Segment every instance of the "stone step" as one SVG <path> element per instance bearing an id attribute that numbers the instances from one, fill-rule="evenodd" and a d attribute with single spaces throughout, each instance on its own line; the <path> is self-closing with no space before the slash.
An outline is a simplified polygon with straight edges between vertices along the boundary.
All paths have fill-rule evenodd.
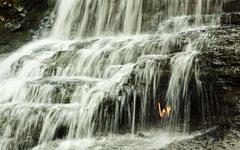
<path id="1" fill-rule="evenodd" d="M 27 96 L 26 101 L 30 102 L 43 103 L 71 103 L 72 99 L 73 98 L 76 91 L 78 90 L 78 95 L 83 95 L 96 85 L 99 82 L 103 81 L 103 79 L 86 77 L 85 76 L 79 77 L 48 77 L 32 81 L 27 83 L 28 85 L 28 92 Z M 81 99 L 77 100 L 81 102 Z"/>
<path id="2" fill-rule="evenodd" d="M 0 139 L 0 142 L 5 142 L 4 145 L 14 145 L 15 147 L 19 146 L 17 144 L 23 145 L 32 143 L 30 144 L 36 145 L 41 139 L 45 138 L 51 140 L 55 138 L 64 138 L 61 136 L 66 136 L 66 133 L 70 125 L 81 120 L 81 117 L 84 119 L 84 116 L 78 116 L 80 110 L 84 110 L 81 105 L 75 104 L 30 104 L 24 103 L 26 104 L 5 104 L 0 106 L 0 136 L 6 137 L 9 139 Z M 26 143 L 21 143 L 25 141 L 29 141 Z M 50 133 L 48 129 L 52 129 Z M 87 108 L 85 111 L 87 112 Z"/>
<path id="3" fill-rule="evenodd" d="M 51 77 L 47 77 L 39 79 L 29 82 L 31 84 L 55 84 L 53 85 L 62 84 L 93 84 L 97 82 L 101 81 L 104 79 L 96 78 L 89 77 L 83 76 L 53 76 Z"/>
<path id="4" fill-rule="evenodd" d="M 88 93 L 92 90 L 101 91 L 101 85 L 109 85 L 123 90 L 128 89 L 133 86 L 137 89 L 141 89 L 152 84 L 153 80 L 152 76 L 150 72 L 154 71 L 156 80 L 157 83 L 161 78 L 163 81 L 163 83 L 167 83 L 169 79 L 171 69 L 169 64 L 170 60 L 173 55 L 144 55 L 139 58 L 135 64 L 113 65 L 108 67 L 108 74 L 103 75 L 104 78 L 97 78 L 82 76 L 51 76 L 29 81 L 27 83 L 27 87 L 25 91 L 27 91 L 26 97 L 24 97 L 22 101 L 25 102 L 25 101 L 35 103 L 70 103 L 73 101 L 81 101 L 82 97 Z M 114 93 L 112 88 L 106 88 L 105 94 L 113 92 Z M 121 74 L 120 72 L 124 73 L 120 78 L 115 75 Z M 115 99 L 114 97 L 118 95 L 112 95 L 110 99 Z M 77 97 L 73 97 L 77 95 Z"/>

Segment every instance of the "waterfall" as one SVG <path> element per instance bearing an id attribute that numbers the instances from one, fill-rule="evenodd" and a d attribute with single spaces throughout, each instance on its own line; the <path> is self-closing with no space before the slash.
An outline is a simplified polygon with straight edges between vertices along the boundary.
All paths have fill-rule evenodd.
<path id="1" fill-rule="evenodd" d="M 168 26 L 174 25 L 173 27 L 175 31 L 181 31 L 178 29 L 186 29 L 192 26 L 211 25 L 215 25 L 219 23 L 218 13 L 221 12 L 220 1 L 216 1 L 215 8 L 209 7 L 210 3 L 215 3 L 209 0 L 153 0 L 149 1 L 139 0 L 100 0 L 72 0 L 68 1 L 64 0 L 58 0 L 56 6 L 56 20 L 50 33 L 50 37 L 58 39 L 62 39 L 76 38 L 84 36 L 107 34 L 115 34 L 118 32 L 128 34 L 140 33 L 140 32 L 144 31 L 142 26 L 146 26 L 145 23 L 152 22 L 156 19 L 158 20 L 159 30 L 167 32 Z M 192 7 L 197 7 L 194 9 L 190 8 Z M 162 25 L 166 25 L 163 28 Z"/>
<path id="2" fill-rule="evenodd" d="M 206 28 L 219 25 L 221 6 L 222 2 L 218 0 L 100 0 L 57 0 L 55 8 L 53 9 L 54 23 L 46 38 L 30 42 L 6 58 L 0 60 L 0 111 L 0 144 L 1 150 L 23 150 L 32 149 L 36 150 L 47 149 L 86 149 L 83 143 L 94 142 L 93 138 L 100 134 L 115 133 L 135 133 L 146 130 L 151 124 L 161 124 L 158 128 L 170 127 L 172 132 L 177 126 L 187 132 L 190 120 L 190 108 L 191 102 L 189 88 L 191 80 L 199 81 L 193 67 L 197 55 L 201 53 L 201 41 L 208 38 L 207 33 L 203 32 Z M 159 101 L 164 102 L 160 105 L 168 104 L 172 106 L 172 111 L 168 119 L 161 119 L 156 108 Z M 163 74 L 169 69 L 169 79 Z M 198 31 L 198 36 L 191 35 L 193 31 Z M 77 147 L 79 139 L 82 143 Z M 67 144 L 73 145 L 68 147 Z"/>

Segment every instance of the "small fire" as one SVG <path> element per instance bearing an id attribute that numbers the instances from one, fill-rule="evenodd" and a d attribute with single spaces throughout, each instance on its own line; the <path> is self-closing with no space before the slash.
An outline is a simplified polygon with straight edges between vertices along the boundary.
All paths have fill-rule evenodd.
<path id="1" fill-rule="evenodd" d="M 162 109 L 161 106 L 160 102 L 158 102 L 158 108 L 159 114 L 161 118 L 169 117 L 171 109 L 172 109 L 170 105 L 169 107 L 169 105 Z"/>

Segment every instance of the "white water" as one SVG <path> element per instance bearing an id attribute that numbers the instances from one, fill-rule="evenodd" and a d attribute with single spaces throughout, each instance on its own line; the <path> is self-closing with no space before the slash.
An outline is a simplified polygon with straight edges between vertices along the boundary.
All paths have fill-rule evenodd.
<path id="1" fill-rule="evenodd" d="M 21 149 L 28 149 L 38 145 L 35 149 L 41 149 L 41 145 L 54 149 L 70 149 L 69 145 L 76 149 L 91 149 L 91 145 L 96 149 L 105 149 L 104 145 L 109 145 L 111 150 L 116 145 L 122 149 L 132 148 L 139 149 L 149 147 L 160 148 L 176 140 L 180 140 L 186 136 L 178 134 L 171 139 L 171 131 L 147 132 L 149 138 L 140 138 L 133 136 L 129 142 L 124 139 L 133 135 L 112 135 L 100 137 L 94 135 L 94 133 L 117 133 L 123 130 L 133 134 L 148 126 L 150 118 L 159 117 L 155 105 L 159 97 L 159 88 L 161 84 L 161 79 L 165 64 L 170 60 L 171 76 L 164 101 L 173 106 L 173 112 L 169 119 L 163 122 L 172 128 L 184 123 L 186 131 L 190 118 L 190 101 L 187 97 L 189 83 L 192 76 L 192 65 L 196 57 L 200 52 L 197 47 L 204 35 L 196 39 L 187 38 L 181 42 L 180 37 L 182 32 L 198 30 L 211 26 L 218 25 L 217 7 L 213 15 L 202 15 L 208 12 L 210 8 L 205 10 L 207 3 L 203 0 L 199 1 L 191 14 L 189 10 L 190 0 L 177 1 L 173 0 L 167 0 L 147 2 L 143 0 L 117 0 L 113 1 L 107 0 L 58 0 L 54 13 L 56 13 L 55 22 L 48 38 L 27 44 L 5 59 L 0 59 L 0 104 L 0 146 L 2 150 L 19 149 L 22 144 Z M 164 10 L 154 13 L 153 17 L 161 13 L 156 34 L 143 34 L 145 10 L 143 5 L 151 5 L 148 9 L 166 6 Z M 179 121 L 180 105 L 184 105 L 184 122 Z M 154 116 L 150 115 L 149 110 L 153 110 Z M 194 22 L 186 23 L 193 17 Z M 154 105 L 150 107 L 150 101 L 154 101 Z M 61 132 L 65 137 L 58 136 Z M 216 6 L 221 6 L 220 1 Z M 180 47 L 179 51 L 175 47 Z M 114 140 L 108 143 L 110 139 Z M 180 103 L 183 99 L 184 103 Z M 147 143 L 142 145 L 139 143 Z"/>
<path id="2" fill-rule="evenodd" d="M 183 140 L 190 139 L 198 135 L 200 133 L 195 133 L 191 135 L 176 133 L 170 133 L 163 131 L 154 129 L 146 132 L 142 132 L 145 134 L 145 137 L 141 137 L 137 135 L 126 134 L 124 135 L 119 135 L 111 134 L 107 136 L 100 137 L 90 138 L 79 140 L 59 141 L 51 143 L 41 145 L 33 149 L 34 150 L 70 150 L 75 149 L 73 150 L 83 149 L 81 150 L 87 149 L 98 150 L 102 149 L 107 150 L 117 149 L 130 150 L 137 150 L 141 149 L 150 150 L 156 150 L 162 148 L 167 145 L 173 142 L 177 142 Z"/>
<path id="3" fill-rule="evenodd" d="M 196 27 L 208 25 L 215 25 L 219 23 L 218 13 L 221 12 L 221 0 L 212 1 L 210 0 L 189 0 L 152 0 L 148 1 L 144 0 L 95 0 L 58 0 L 56 7 L 56 20 L 49 36 L 56 39 L 61 39 L 78 38 L 83 36 L 107 34 L 111 33 L 114 34 L 117 32 L 128 34 L 139 33 L 143 30 L 143 26 L 145 22 L 150 22 L 150 25 L 158 19 L 159 29 L 161 31 L 168 31 L 168 28 L 174 24 L 173 29 L 175 31 L 187 30 L 190 27 Z M 145 12 L 146 7 L 149 10 Z M 166 9 L 161 9 L 162 6 Z M 150 9 L 153 12 L 148 12 Z M 213 5 L 216 7 L 209 7 Z"/>

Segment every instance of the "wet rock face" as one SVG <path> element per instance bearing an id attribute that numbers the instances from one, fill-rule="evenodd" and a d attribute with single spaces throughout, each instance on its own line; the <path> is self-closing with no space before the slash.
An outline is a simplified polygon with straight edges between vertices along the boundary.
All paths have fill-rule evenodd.
<path id="1" fill-rule="evenodd" d="M 239 26 L 229 26 L 227 27 L 222 27 L 208 30 L 208 35 L 210 40 L 203 42 L 202 47 L 202 51 L 198 58 L 197 64 L 200 68 L 199 77 L 202 82 L 204 96 L 202 97 L 204 106 L 204 110 L 199 109 L 199 106 L 201 106 L 201 102 L 192 101 L 192 113 L 191 111 L 192 119 L 192 123 L 198 126 L 205 123 L 202 122 L 218 125 L 228 121 L 230 126 L 235 129 L 239 130 L 240 124 L 240 108 L 239 110 L 240 102 L 240 77 L 240 30 Z M 200 120 L 197 118 L 201 118 L 203 111 L 206 113 L 205 120 Z M 211 119 L 207 118 L 210 117 Z"/>
<path id="2" fill-rule="evenodd" d="M 212 82 L 215 88 L 214 88 L 217 94 L 216 94 L 218 99 L 220 99 L 220 103 L 225 103 L 226 105 L 230 107 L 225 110 L 228 114 L 229 115 L 227 116 L 234 120 L 236 119 L 234 118 L 240 114 L 239 108 L 240 100 L 240 83 L 240 48 L 239 27 L 235 28 L 233 27 L 229 27 L 231 28 L 227 29 L 223 32 L 219 31 L 214 33 L 216 34 L 215 39 L 219 39 L 214 41 L 219 45 L 211 47 L 212 51 L 208 52 L 208 56 L 213 56 L 209 64 L 212 67 L 211 72 L 215 78 Z M 237 123 L 236 121 L 233 122 Z"/>
<path id="3" fill-rule="evenodd" d="M 38 27 L 39 21 L 42 17 L 48 8 L 48 2 L 47 0 L 41 1 L 43 0 L 0 0 L 0 36 L 1 34 L 0 43 L 1 47 L 0 48 L 0 53 L 9 52 L 16 49 L 24 43 L 30 40 L 32 36 L 32 30 L 36 30 Z"/>
<path id="4" fill-rule="evenodd" d="M 240 25 L 240 1 L 238 0 L 228 0 L 223 6 L 223 12 L 227 13 L 223 15 L 221 19 L 221 23 L 224 24 L 235 24 Z"/>
<path id="5" fill-rule="evenodd" d="M 240 1 L 238 0 L 230 0 L 226 1 L 226 2 L 223 6 L 223 11 L 228 13 L 229 12 L 239 12 L 240 10 Z"/>

